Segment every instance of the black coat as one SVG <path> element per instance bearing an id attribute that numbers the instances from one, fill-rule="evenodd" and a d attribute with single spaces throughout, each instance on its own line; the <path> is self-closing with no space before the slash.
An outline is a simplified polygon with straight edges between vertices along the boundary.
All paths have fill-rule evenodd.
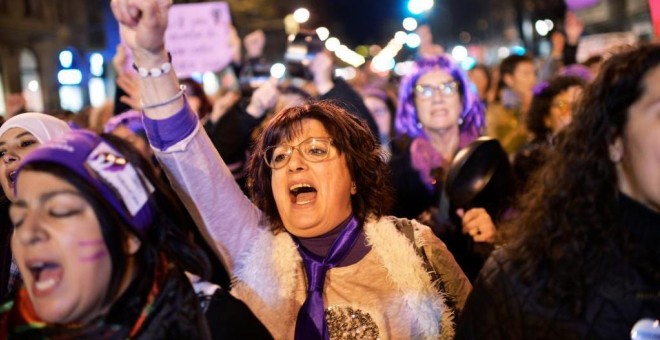
<path id="1" fill-rule="evenodd" d="M 19 291 L 12 303 L 6 305 L 0 316 L 0 338 L 39 339 L 51 338 L 70 339 L 160 339 L 212 339 L 198 300 L 186 276 L 176 267 L 171 265 L 161 267 L 163 271 L 156 279 L 149 274 L 138 276 L 112 306 L 107 314 L 101 319 L 93 321 L 82 327 L 75 326 L 49 325 L 42 326 L 33 320 L 38 318 L 29 307 L 29 298 L 25 290 Z"/>
<path id="2" fill-rule="evenodd" d="M 631 330 L 635 323 L 643 318 L 660 319 L 660 246 L 660 214 L 653 212 L 628 198 L 622 195 L 621 225 L 626 226 L 631 251 L 615 256 L 599 281 L 589 289 L 582 313 L 574 314 L 566 304 L 550 307 L 539 302 L 536 288 L 544 279 L 536 276 L 531 284 L 523 284 L 517 269 L 513 267 L 505 248 L 493 252 L 481 271 L 463 310 L 457 329 L 457 339 L 629 339 Z"/>

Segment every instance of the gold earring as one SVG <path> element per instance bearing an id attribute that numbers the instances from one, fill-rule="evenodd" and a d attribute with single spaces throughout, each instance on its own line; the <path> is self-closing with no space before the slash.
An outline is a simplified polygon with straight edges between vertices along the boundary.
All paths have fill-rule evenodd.
<path id="1" fill-rule="evenodd" d="M 355 182 L 352 182 L 351 189 L 351 194 L 354 195 L 357 193 L 357 189 L 356 184 Z"/>

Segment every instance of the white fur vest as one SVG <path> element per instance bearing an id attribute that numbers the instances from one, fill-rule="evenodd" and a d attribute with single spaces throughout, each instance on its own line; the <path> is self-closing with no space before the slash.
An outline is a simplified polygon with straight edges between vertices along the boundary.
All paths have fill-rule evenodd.
<path id="1" fill-rule="evenodd" d="M 305 276 L 303 270 L 302 261 L 295 244 L 287 232 L 274 235 L 265 229 L 254 241 L 250 249 L 237 259 L 232 293 L 246 303 L 277 339 L 293 337 L 297 313 L 304 299 Z M 417 254 L 413 245 L 405 235 L 397 230 L 391 217 L 384 217 L 377 221 L 368 221 L 364 227 L 367 241 L 371 246 L 371 253 L 377 257 L 377 262 L 386 270 L 386 275 L 378 280 L 389 280 L 396 290 L 401 302 L 397 313 L 408 313 L 413 324 L 407 326 L 415 338 L 431 339 L 436 338 L 452 338 L 454 332 L 452 311 L 444 304 L 444 295 L 436 289 L 429 274 L 425 271 L 422 260 Z M 383 311 L 370 309 L 357 301 L 352 307 L 367 311 L 371 314 L 380 334 L 380 339 L 396 337 L 398 334 L 390 334 L 387 320 L 372 314 L 383 314 Z M 416 246 L 423 247 L 433 242 L 427 242 L 432 235 L 426 226 L 413 222 Z M 325 299 L 327 312 L 332 303 Z M 354 293 L 359 299 L 360 293 L 357 287 Z M 375 284 L 379 283 L 369 282 L 364 285 Z"/>

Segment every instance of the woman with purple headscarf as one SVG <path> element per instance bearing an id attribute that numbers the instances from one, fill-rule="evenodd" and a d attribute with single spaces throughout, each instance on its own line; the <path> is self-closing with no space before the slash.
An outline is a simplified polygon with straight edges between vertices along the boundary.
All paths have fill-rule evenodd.
<path id="1" fill-rule="evenodd" d="M 443 194 L 443 183 L 449 168 L 456 153 L 480 136 L 484 125 L 484 108 L 476 94 L 470 90 L 469 80 L 459 66 L 445 55 L 416 61 L 411 71 L 402 81 L 399 93 L 399 105 L 396 116 L 395 127 L 398 136 L 392 147 L 393 156 L 391 161 L 393 180 L 397 199 L 394 214 L 401 217 L 416 218 L 429 223 L 441 238 L 451 228 L 450 215 L 455 213 L 462 219 L 463 233 L 470 235 L 475 242 L 492 242 L 495 231 L 494 223 L 484 208 L 476 208 L 465 211 L 450 212 L 446 197 Z"/>
<path id="2" fill-rule="evenodd" d="M 47 142 L 69 131 L 69 126 L 63 121 L 47 114 L 33 112 L 29 112 L 14 116 L 6 121 L 0 128 L 0 185 L 2 189 L 2 195 L 0 195 L 0 300 L 4 301 L 7 297 L 11 296 L 20 284 L 20 274 L 14 262 L 9 243 L 13 231 L 13 227 L 8 215 L 9 204 L 14 200 L 14 191 L 16 171 L 22 159 L 42 144 Z"/>

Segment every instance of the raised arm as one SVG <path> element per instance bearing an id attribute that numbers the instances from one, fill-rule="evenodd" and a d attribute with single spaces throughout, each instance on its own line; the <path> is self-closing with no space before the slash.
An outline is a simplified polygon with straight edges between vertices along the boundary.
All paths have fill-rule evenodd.
<path id="1" fill-rule="evenodd" d="M 145 126 L 149 140 L 175 189 L 205 236 L 212 238 L 229 270 L 233 271 L 235 258 L 249 246 L 256 234 L 260 232 L 261 212 L 244 196 L 224 162 L 201 127 L 196 115 L 187 105 L 175 73 L 171 67 L 169 55 L 164 47 L 164 37 L 171 0 L 112 0 L 112 10 L 120 25 L 120 33 L 125 44 L 132 50 L 134 61 L 139 73 L 139 81 Z"/>

